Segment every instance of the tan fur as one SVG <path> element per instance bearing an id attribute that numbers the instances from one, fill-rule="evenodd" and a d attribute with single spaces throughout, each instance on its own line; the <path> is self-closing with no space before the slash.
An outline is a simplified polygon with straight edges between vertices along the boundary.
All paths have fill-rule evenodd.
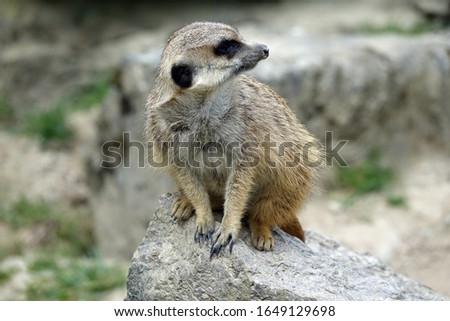
<path id="1" fill-rule="evenodd" d="M 188 219 L 195 211 L 196 217 L 196 239 L 210 236 L 215 231 L 211 253 L 215 254 L 228 244 L 232 245 L 238 236 L 242 219 L 247 216 L 250 228 L 252 245 L 261 250 L 271 250 L 275 244 L 271 230 L 275 225 L 304 241 L 304 233 L 296 213 L 304 203 L 312 188 L 316 173 L 316 167 L 321 161 L 321 152 L 316 141 L 299 122 L 284 100 L 270 88 L 251 77 L 242 74 L 241 70 L 251 69 L 261 60 L 267 58 L 266 46 L 245 41 L 235 29 L 227 25 L 207 22 L 201 22 L 189 25 L 177 31 L 170 37 L 162 55 L 160 67 L 155 87 L 149 97 L 147 107 L 147 133 L 149 141 L 155 143 L 151 155 L 158 160 L 168 159 L 169 164 L 167 169 L 177 183 L 181 196 L 174 204 L 172 216 L 176 219 Z M 249 148 L 236 148 L 223 156 L 224 163 L 232 165 L 212 168 L 204 165 L 179 167 L 174 163 L 175 156 L 170 147 L 176 145 L 175 135 L 187 141 L 190 134 L 200 143 L 214 142 L 224 144 L 235 143 L 242 147 L 248 142 Z M 187 89 L 177 86 L 171 74 L 171 68 L 179 63 L 193 68 L 192 81 Z M 217 56 L 213 50 L 225 39 L 233 39 L 243 45 L 232 57 Z M 222 223 L 216 232 L 212 211 L 223 208 L 224 212 Z M 197 159 L 204 160 L 208 155 L 202 148 L 195 153 Z M 271 143 L 277 143 L 275 148 L 264 147 L 264 141 L 270 135 Z M 180 151 L 179 158 L 185 160 L 189 157 L 186 152 Z M 282 153 L 278 147 L 282 142 L 287 144 Z M 287 168 L 286 164 L 295 160 L 296 166 Z M 305 146 L 316 146 L 306 151 Z M 270 149 L 270 160 L 265 157 Z"/>

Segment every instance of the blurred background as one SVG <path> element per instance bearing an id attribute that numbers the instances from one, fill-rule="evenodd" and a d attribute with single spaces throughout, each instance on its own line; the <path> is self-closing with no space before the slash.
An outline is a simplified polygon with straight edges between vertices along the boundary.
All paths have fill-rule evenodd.
<path id="1" fill-rule="evenodd" d="M 129 132 L 133 141 L 142 141 L 144 104 L 152 84 L 160 53 L 168 36 L 175 30 L 195 20 L 222 21 L 236 26 L 245 38 L 266 43 L 272 55 L 251 73 L 284 96 L 303 123 L 331 150 L 345 140 L 349 142 L 338 151 L 350 167 L 341 167 L 332 161 L 324 170 L 320 194 L 315 195 L 300 215 L 304 226 L 341 242 L 355 251 L 374 254 L 398 271 L 450 297 L 450 28 L 450 0 L 414 0 L 366 1 L 362 0 L 296 1 L 116 1 L 0 0 L 0 300 L 122 300 L 125 296 L 127 266 L 146 229 L 159 195 L 175 189 L 165 176 L 139 167 L 139 155 L 123 139 L 123 132 Z M 131 163 L 129 167 L 102 168 L 101 145 L 110 140 L 120 141 L 122 147 L 116 150 Z M 333 140 L 325 139 L 327 130 L 333 132 Z"/>

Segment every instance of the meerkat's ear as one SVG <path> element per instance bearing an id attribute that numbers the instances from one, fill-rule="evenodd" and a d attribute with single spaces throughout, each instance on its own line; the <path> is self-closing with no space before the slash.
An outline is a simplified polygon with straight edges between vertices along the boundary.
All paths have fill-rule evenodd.
<path id="1" fill-rule="evenodd" d="M 172 66 L 171 72 L 171 76 L 173 80 L 179 87 L 184 88 L 188 88 L 192 86 L 193 78 L 193 70 L 191 66 L 184 64 L 176 64 Z"/>

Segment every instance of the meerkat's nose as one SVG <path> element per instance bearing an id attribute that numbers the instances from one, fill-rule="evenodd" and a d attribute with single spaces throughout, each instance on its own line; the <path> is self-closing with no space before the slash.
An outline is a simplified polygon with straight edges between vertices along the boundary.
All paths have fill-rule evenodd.
<path id="1" fill-rule="evenodd" d="M 268 46 L 264 45 L 261 45 L 262 49 L 263 57 L 263 59 L 266 59 L 269 55 L 269 50 Z"/>

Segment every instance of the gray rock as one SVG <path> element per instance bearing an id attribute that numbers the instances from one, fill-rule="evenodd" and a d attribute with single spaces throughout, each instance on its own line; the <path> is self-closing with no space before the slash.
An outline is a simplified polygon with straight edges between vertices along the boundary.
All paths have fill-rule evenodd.
<path id="1" fill-rule="evenodd" d="M 450 0 L 409 0 L 412 4 L 417 10 L 423 14 L 428 17 L 442 17 L 450 19 Z"/>
<path id="2" fill-rule="evenodd" d="M 280 230 L 275 233 L 276 243 L 274 252 L 260 252 L 250 245 L 249 232 L 245 227 L 231 254 L 224 250 L 219 257 L 209 260 L 209 246 L 196 244 L 193 238 L 195 218 L 179 225 L 170 221 L 169 209 L 176 195 L 166 194 L 160 198 L 158 210 L 151 217 L 146 236 L 135 252 L 129 270 L 128 279 L 127 300 L 448 300 L 432 290 L 395 272 L 376 258 L 368 254 L 358 254 L 347 249 L 340 244 L 308 230 L 306 244 Z"/>

